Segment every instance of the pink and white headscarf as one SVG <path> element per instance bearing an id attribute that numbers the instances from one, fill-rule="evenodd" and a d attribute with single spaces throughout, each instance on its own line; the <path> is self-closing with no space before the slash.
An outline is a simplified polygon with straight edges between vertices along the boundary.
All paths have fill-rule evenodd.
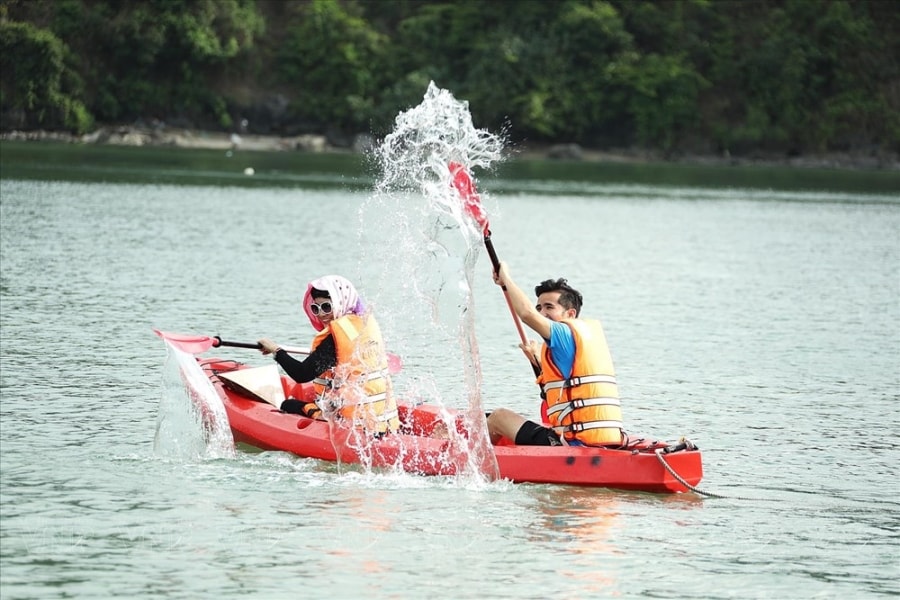
<path id="1" fill-rule="evenodd" d="M 326 327 L 311 311 L 310 306 L 313 302 L 312 295 L 312 289 L 327 291 L 330 297 L 333 309 L 334 319 L 350 314 L 362 315 L 365 311 L 365 306 L 356 289 L 350 281 L 340 275 L 328 275 L 313 280 L 308 284 L 303 301 L 303 308 L 313 327 L 318 331 L 322 331 Z"/>

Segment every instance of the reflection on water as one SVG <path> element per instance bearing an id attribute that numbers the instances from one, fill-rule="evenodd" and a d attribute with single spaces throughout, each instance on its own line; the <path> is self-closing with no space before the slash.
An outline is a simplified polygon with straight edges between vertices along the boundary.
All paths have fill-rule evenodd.
<path id="1" fill-rule="evenodd" d="M 568 486 L 528 486 L 529 496 L 534 499 L 533 505 L 539 516 L 529 527 L 529 537 L 551 545 L 557 553 L 555 558 L 546 565 L 560 581 L 575 582 L 582 598 L 596 594 L 598 598 L 623 595 L 621 576 L 621 558 L 630 555 L 631 549 L 626 541 L 635 535 L 627 529 L 637 506 L 648 505 L 663 516 L 670 527 L 684 521 L 674 511 L 702 508 L 704 500 L 696 494 L 682 494 L 662 495 Z M 650 561 L 657 551 L 653 540 L 645 540 L 640 547 Z"/>
<path id="2" fill-rule="evenodd" d="M 602 553 L 615 552 L 616 545 L 609 543 L 616 538 L 617 521 L 623 506 L 631 507 L 641 504 L 647 504 L 656 508 L 663 507 L 667 510 L 688 510 L 702 507 L 704 501 L 702 497 L 694 493 L 660 495 L 636 492 L 613 491 L 600 488 L 565 486 L 538 486 L 531 491 L 542 517 L 538 532 L 548 533 L 569 544 L 567 551 L 578 554 L 596 552 Z"/>
<path id="3" fill-rule="evenodd" d="M 321 516 L 321 525 L 331 535 L 331 543 L 325 543 L 325 554 L 336 559 L 346 559 L 347 565 L 358 570 L 361 578 L 366 574 L 383 572 L 390 568 L 378 559 L 378 546 L 383 540 L 384 536 L 394 525 L 389 504 L 386 500 L 387 492 L 381 490 L 344 488 L 345 492 L 340 498 L 335 498 L 315 503 L 315 507 Z"/>
<path id="4" fill-rule="evenodd" d="M 609 544 L 610 538 L 614 535 L 620 500 L 620 494 L 601 489 L 584 488 L 568 486 L 543 486 L 533 493 L 543 517 L 540 524 L 544 531 L 552 532 L 555 537 L 566 544 L 566 551 L 577 554 L 586 553 L 610 553 L 614 548 Z"/>

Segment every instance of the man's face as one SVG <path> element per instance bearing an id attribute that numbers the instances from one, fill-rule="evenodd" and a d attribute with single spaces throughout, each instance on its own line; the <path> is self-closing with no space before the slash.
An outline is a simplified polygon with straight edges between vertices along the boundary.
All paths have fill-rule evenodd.
<path id="1" fill-rule="evenodd" d="M 566 309 L 558 303 L 561 292 L 556 291 L 542 293 L 538 298 L 536 308 L 541 315 L 553 321 L 559 321 L 565 318 L 570 318 L 574 317 L 574 309 Z"/>

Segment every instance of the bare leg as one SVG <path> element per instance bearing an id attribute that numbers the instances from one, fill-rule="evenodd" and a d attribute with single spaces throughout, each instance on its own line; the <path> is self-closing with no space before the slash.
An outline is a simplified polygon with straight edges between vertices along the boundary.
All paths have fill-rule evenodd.
<path id="1" fill-rule="evenodd" d="M 518 414 L 506 408 L 500 408 L 494 410 L 487 419 L 488 430 L 492 444 L 496 444 L 501 436 L 505 437 L 514 442 L 517 434 L 522 425 L 525 423 L 526 419 Z"/>

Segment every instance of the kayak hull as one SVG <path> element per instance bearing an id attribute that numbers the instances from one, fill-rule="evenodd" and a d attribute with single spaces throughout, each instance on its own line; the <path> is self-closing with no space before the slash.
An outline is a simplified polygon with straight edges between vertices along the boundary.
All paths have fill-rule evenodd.
<path id="1" fill-rule="evenodd" d="M 247 367 L 240 363 L 213 358 L 198 360 L 223 403 L 234 441 L 264 450 L 289 452 L 298 456 L 351 464 L 362 463 L 374 468 L 391 468 L 424 475 L 454 475 L 463 471 L 467 464 L 467 436 L 464 416 L 433 405 L 399 405 L 403 432 L 376 439 L 362 439 L 356 430 L 280 411 L 272 405 L 255 399 L 228 386 L 219 374 Z M 625 448 L 570 446 L 517 446 L 505 438 L 493 448 L 501 477 L 517 483 L 561 484 L 666 493 L 686 492 L 702 479 L 701 453 L 691 445 L 683 448 L 653 440 L 630 438 Z M 305 399 L 315 397 L 311 384 L 297 384 L 281 376 L 286 396 Z M 445 421 L 455 421 L 456 435 L 447 435 Z"/>

